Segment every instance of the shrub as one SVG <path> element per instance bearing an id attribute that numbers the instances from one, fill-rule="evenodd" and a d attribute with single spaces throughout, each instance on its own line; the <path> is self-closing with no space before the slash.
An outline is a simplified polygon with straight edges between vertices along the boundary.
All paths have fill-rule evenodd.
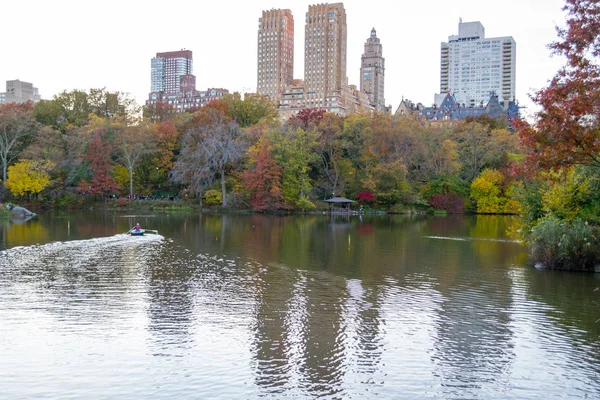
<path id="1" fill-rule="evenodd" d="M 540 263 L 546 267 L 554 269 L 561 269 L 593 271 L 596 265 L 600 264 L 600 233 L 598 228 L 580 220 L 570 221 L 560 221 L 553 219 L 544 219 L 533 228 L 528 238 L 531 246 L 531 254 L 534 262 Z"/>
<path id="2" fill-rule="evenodd" d="M 301 209 L 303 211 L 315 209 L 315 204 L 309 200 L 306 196 L 301 196 L 299 200 L 296 203 L 297 207 Z"/>
<path id="3" fill-rule="evenodd" d="M 65 192 L 63 196 L 58 199 L 57 205 L 61 208 L 75 208 L 80 207 L 84 205 L 84 201 L 82 197 L 70 192 Z"/>
<path id="4" fill-rule="evenodd" d="M 456 214 L 464 212 L 464 199 L 460 195 L 453 193 L 449 193 L 447 194 L 435 194 L 430 198 L 429 203 L 432 206 L 437 210 L 444 210 L 450 213 Z"/>
<path id="5" fill-rule="evenodd" d="M 372 192 L 359 192 L 357 196 L 358 200 L 362 203 L 371 203 L 374 201 L 374 197 Z"/>
<path id="6" fill-rule="evenodd" d="M 422 189 L 421 194 L 424 198 L 429 199 L 435 194 L 442 194 L 455 193 L 464 197 L 469 197 L 470 188 L 468 184 L 456 176 L 441 176 L 427 183 Z"/>
<path id="7" fill-rule="evenodd" d="M 205 192 L 203 198 L 205 204 L 208 205 L 212 206 L 216 205 L 221 204 L 222 200 L 222 195 L 220 191 L 214 189 L 210 189 Z"/>

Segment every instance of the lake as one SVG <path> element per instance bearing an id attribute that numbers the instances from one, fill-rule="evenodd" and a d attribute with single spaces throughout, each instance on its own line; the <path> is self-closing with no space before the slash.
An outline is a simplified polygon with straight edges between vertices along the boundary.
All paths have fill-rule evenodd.
<path id="1" fill-rule="evenodd" d="M 23 223 L 0 221 L 0 388 L 6 399 L 208 398 L 213 399 L 296 398 L 353 399 L 600 399 L 600 290 L 600 275 L 539 270 L 528 262 L 526 249 L 506 236 L 516 217 L 496 216 L 387 216 L 135 215 L 89 212 L 68 214 L 44 214 Z M 124 235 L 136 222 L 160 233 L 136 238 Z"/>

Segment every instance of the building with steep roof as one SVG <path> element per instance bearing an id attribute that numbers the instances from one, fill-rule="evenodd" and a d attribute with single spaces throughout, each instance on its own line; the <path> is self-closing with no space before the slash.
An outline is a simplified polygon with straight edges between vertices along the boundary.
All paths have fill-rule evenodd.
<path id="1" fill-rule="evenodd" d="M 485 106 L 483 104 L 473 107 L 462 107 L 451 92 L 447 92 L 442 98 L 431 107 L 425 107 L 421 104 L 415 104 L 407 100 L 403 99 L 393 116 L 397 118 L 404 117 L 415 117 L 425 121 L 436 121 L 463 120 L 470 117 L 475 118 L 481 116 L 486 115 L 493 119 L 504 118 L 510 123 L 514 118 L 518 116 L 518 104 L 511 102 L 506 109 L 498 100 L 498 95 L 493 92 L 489 93 L 489 98 Z"/>

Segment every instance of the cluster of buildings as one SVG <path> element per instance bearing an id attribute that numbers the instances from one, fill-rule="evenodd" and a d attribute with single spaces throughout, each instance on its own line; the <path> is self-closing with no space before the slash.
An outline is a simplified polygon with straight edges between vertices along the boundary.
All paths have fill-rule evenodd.
<path id="1" fill-rule="evenodd" d="M 385 106 L 385 60 L 383 56 L 382 45 L 374 28 L 364 46 L 360 71 L 360 88 L 349 84 L 346 74 L 347 31 L 345 10 L 342 3 L 310 5 L 306 16 L 304 52 L 304 79 L 293 79 L 294 35 L 294 20 L 290 10 L 275 9 L 264 11 L 259 19 L 257 66 L 257 93 L 268 97 L 276 103 L 282 120 L 286 120 L 303 108 L 316 108 L 343 115 L 367 111 L 391 112 L 391 107 Z M 447 42 L 441 43 L 440 77 L 440 93 L 435 95 L 434 106 L 428 107 L 403 100 L 394 115 L 412 115 L 428 120 L 460 119 L 486 114 L 494 118 L 506 115 L 510 118 L 519 112 L 515 99 L 516 61 L 516 43 L 512 37 L 486 38 L 484 26 L 479 21 L 463 23 L 461 18 L 457 35 L 450 35 Z"/>
<path id="2" fill-rule="evenodd" d="M 145 105 L 155 105 L 158 103 L 169 104 L 179 112 L 190 112 L 198 109 L 213 100 L 222 98 L 230 91 L 220 88 L 210 88 L 205 91 L 200 91 L 196 90 L 196 78 L 193 74 L 193 60 L 192 51 L 183 49 L 178 51 L 157 53 L 155 57 L 151 59 L 151 91 Z"/>
<path id="3" fill-rule="evenodd" d="M 30 101 L 37 103 L 41 98 L 38 92 L 38 88 L 34 87 L 32 83 L 25 82 L 18 80 L 10 80 L 6 82 L 6 92 L 0 92 L 0 104 L 12 102 L 17 103 L 24 103 Z"/>
<path id="4" fill-rule="evenodd" d="M 457 120 L 485 115 L 495 118 L 505 116 L 509 121 L 518 115 L 519 107 L 515 100 L 516 62 L 516 43 L 512 37 L 485 38 L 485 28 L 479 21 L 462 23 L 462 18 L 459 22 L 459 34 L 449 36 L 448 41 L 441 43 L 440 72 L 440 94 L 436 94 L 433 106 L 427 107 L 403 99 L 394 115 L 414 115 L 426 120 Z"/>
<path id="5" fill-rule="evenodd" d="M 273 9 L 264 11 L 258 21 L 257 50 L 257 93 L 271 99 L 277 106 L 281 119 L 285 121 L 304 108 L 316 108 L 344 116 L 355 113 L 375 111 L 392 113 L 392 107 L 385 104 L 385 61 L 382 44 L 374 27 L 365 42 L 361 62 L 359 87 L 348 82 L 347 73 L 347 34 L 346 13 L 343 3 L 310 5 L 305 17 L 304 72 L 302 79 L 294 78 L 294 18 L 290 9 Z M 511 36 L 486 38 L 484 26 L 478 21 L 464 23 L 461 18 L 458 25 L 458 34 L 449 36 L 447 42 L 442 42 L 440 52 L 440 93 L 435 95 L 434 104 L 429 107 L 403 99 L 394 114 L 398 116 L 414 116 L 426 120 L 462 119 L 486 114 L 494 118 L 504 115 L 510 119 L 519 112 L 515 98 L 516 64 L 516 43 Z M 197 91 L 191 50 L 183 50 L 157 53 L 151 61 L 151 90 L 145 105 L 168 104 L 180 112 L 193 111 L 216 99 L 222 99 L 229 91 L 222 88 L 210 88 L 205 91 Z M 15 80 L 6 82 L 6 92 L 0 93 L 0 103 L 13 102 L 40 101 L 38 90 L 30 83 Z"/>
<path id="6" fill-rule="evenodd" d="M 384 91 L 385 60 L 382 53 L 382 46 L 374 28 L 365 45 L 365 50 L 362 57 L 360 89 L 348 83 L 347 72 L 347 36 L 346 13 L 342 3 L 310 5 L 306 15 L 304 53 L 304 79 L 294 79 L 294 19 L 290 9 L 275 9 L 264 11 L 259 19 L 257 61 L 257 93 L 268 97 L 276 104 L 282 120 L 286 120 L 304 108 L 316 108 L 343 115 L 374 110 L 383 112 L 391 109 L 385 106 Z"/>

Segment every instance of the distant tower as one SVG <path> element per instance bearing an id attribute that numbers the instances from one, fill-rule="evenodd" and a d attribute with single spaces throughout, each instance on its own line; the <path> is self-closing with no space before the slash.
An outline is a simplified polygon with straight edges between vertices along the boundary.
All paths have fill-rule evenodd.
<path id="1" fill-rule="evenodd" d="M 262 16 L 259 20 L 258 41 L 257 84 L 257 93 L 268 97 L 277 104 L 285 87 L 293 84 L 294 44 L 294 20 L 290 10 L 273 9 L 268 11 L 263 11 Z"/>
<path id="2" fill-rule="evenodd" d="M 448 37 L 448 42 L 441 42 L 440 87 L 441 94 L 451 91 L 461 106 L 473 107 L 481 103 L 486 104 L 490 98 L 490 92 L 497 93 L 499 101 L 507 107 L 508 102 L 515 102 L 516 60 L 516 43 L 512 36 L 489 38 L 485 38 L 485 29 L 479 21 L 463 23 L 459 18 L 459 33 Z"/>
<path id="3" fill-rule="evenodd" d="M 327 4 L 310 5 L 306 15 L 305 36 L 305 60 L 304 65 L 305 107 L 325 109 L 330 112 L 338 110 L 342 102 L 342 91 L 346 89 L 348 85 L 346 70 L 347 38 L 346 13 L 342 2 L 341 3 Z"/>
<path id="4" fill-rule="evenodd" d="M 195 90 L 195 77 L 193 74 L 192 50 L 181 50 L 179 51 L 157 53 L 155 58 L 151 59 L 151 92 L 160 92 L 176 94 L 190 89 Z"/>
<path id="5" fill-rule="evenodd" d="M 382 45 L 377 37 L 375 28 L 372 28 L 371 35 L 367 40 L 364 46 L 364 53 L 361 59 L 360 84 L 360 90 L 368 95 L 371 105 L 378 111 L 383 112 L 385 108 L 384 90 L 385 60 L 382 55 Z"/>

